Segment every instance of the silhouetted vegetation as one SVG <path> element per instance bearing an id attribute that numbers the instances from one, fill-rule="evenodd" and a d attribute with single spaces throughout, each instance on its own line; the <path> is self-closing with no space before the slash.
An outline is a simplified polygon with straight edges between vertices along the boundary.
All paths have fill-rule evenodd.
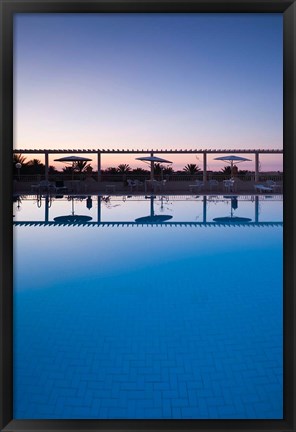
<path id="1" fill-rule="evenodd" d="M 40 160 L 36 159 L 31 159 L 26 165 L 22 167 L 22 172 L 26 171 L 27 174 L 33 174 L 31 175 L 38 174 L 43 174 L 45 169 L 45 166 Z"/>
<path id="2" fill-rule="evenodd" d="M 112 166 L 101 170 L 101 181 L 127 181 L 128 178 L 141 181 L 150 178 L 150 165 L 145 168 L 139 167 L 133 168 L 128 164 L 120 164 L 116 167 Z M 178 170 L 174 170 L 173 167 L 165 164 L 154 163 L 154 176 L 156 180 L 165 179 L 169 181 L 174 179 L 177 180 L 194 180 L 203 178 L 203 173 L 197 164 L 191 163 Z M 58 180 L 62 174 L 64 180 L 73 178 L 77 179 L 85 179 L 91 176 L 95 180 L 97 180 L 97 171 L 94 171 L 91 163 L 84 161 L 77 161 L 72 165 L 68 165 L 58 169 L 54 166 L 50 165 L 48 171 L 51 180 Z M 36 158 L 29 160 L 23 154 L 13 154 L 13 170 L 14 178 L 18 180 L 21 176 L 32 175 L 36 175 L 44 179 L 45 171 L 45 164 Z M 207 175 L 208 179 L 215 179 L 219 181 L 231 177 L 231 166 L 227 165 L 220 169 L 214 170 L 207 170 Z M 250 180 L 250 175 L 254 174 L 254 171 L 246 170 L 238 170 L 238 175 L 241 180 Z M 21 164 L 21 168 L 17 169 L 16 166 L 17 163 Z"/>
<path id="3" fill-rule="evenodd" d="M 191 175 L 195 175 L 196 174 L 200 171 L 201 171 L 199 167 L 197 166 L 199 165 L 193 164 L 187 164 L 183 169 L 183 171 Z"/>
<path id="4" fill-rule="evenodd" d="M 117 167 L 117 171 L 122 174 L 128 173 L 128 172 L 132 171 L 131 167 L 127 164 L 121 164 Z"/>
<path id="5" fill-rule="evenodd" d="M 231 175 L 231 168 L 229 164 L 228 166 L 226 166 L 223 168 L 221 170 L 222 173 L 227 175 Z"/>
<path id="6" fill-rule="evenodd" d="M 87 172 L 88 168 L 92 165 L 86 161 L 76 161 L 74 164 L 74 172 L 76 172 L 80 174 L 84 172 Z"/>

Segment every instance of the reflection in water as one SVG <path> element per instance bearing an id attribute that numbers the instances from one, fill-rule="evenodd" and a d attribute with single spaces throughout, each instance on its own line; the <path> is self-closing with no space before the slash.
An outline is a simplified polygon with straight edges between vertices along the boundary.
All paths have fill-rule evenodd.
<path id="1" fill-rule="evenodd" d="M 258 223 L 259 221 L 259 197 L 257 196 L 255 196 L 255 222 Z"/>
<path id="2" fill-rule="evenodd" d="M 144 197 L 150 199 L 150 215 L 138 218 L 135 219 L 135 222 L 140 223 L 162 223 L 173 218 L 172 217 L 171 215 L 159 215 L 155 214 L 154 209 L 154 201 L 156 198 L 156 196 L 152 195 L 150 197 L 146 196 Z M 161 210 L 163 210 L 163 198 L 162 196 L 161 205 Z"/>
<path id="3" fill-rule="evenodd" d="M 217 222 L 231 223 L 246 223 L 251 222 L 252 219 L 250 218 L 238 216 L 234 216 L 234 212 L 238 207 L 238 197 L 236 196 L 224 196 L 224 198 L 229 199 L 230 199 L 231 203 L 231 207 L 230 216 L 221 217 L 217 217 L 213 219 L 213 220 Z"/>
<path id="4" fill-rule="evenodd" d="M 15 207 L 19 214 L 14 214 L 14 222 L 19 225 L 23 223 L 42 224 L 62 224 L 67 225 L 83 223 L 83 225 L 92 224 L 98 225 L 111 223 L 126 224 L 175 224 L 218 225 L 249 224 L 255 226 L 270 224 L 282 224 L 282 216 L 281 212 L 282 202 L 282 197 L 277 196 L 268 200 L 258 196 L 205 196 L 192 198 L 160 196 L 157 200 L 156 195 L 140 196 L 73 196 L 56 199 L 45 194 L 36 198 L 18 196 L 14 198 Z M 67 213 L 67 201 L 71 201 L 72 209 L 71 214 Z M 145 215 L 147 207 L 147 200 L 150 200 L 150 214 Z M 226 204 L 230 211 L 229 216 L 223 214 Z M 155 207 L 156 202 L 159 206 L 160 214 L 156 212 Z M 98 211 L 93 213 L 94 201 Z M 88 215 L 84 214 L 86 207 L 90 213 Z M 260 208 L 264 216 L 259 218 Z M 44 206 L 43 218 L 40 209 Z M 22 221 L 22 214 L 26 213 L 26 217 Z M 78 207 L 78 214 L 75 213 L 75 206 Z M 164 209 L 164 202 L 168 204 Z M 32 200 L 35 205 L 31 205 Z M 104 207 L 102 212 L 102 203 Z"/>
<path id="5" fill-rule="evenodd" d="M 55 217 L 54 220 L 55 221 L 59 223 L 63 223 L 67 224 L 68 223 L 70 224 L 77 223 L 81 222 L 82 223 L 88 222 L 92 220 L 92 217 L 85 215 L 75 215 L 74 208 L 74 197 L 71 197 L 72 207 L 72 211 L 71 215 L 59 216 Z M 47 209 L 47 217 L 46 222 L 48 222 L 48 196 L 45 196 L 45 201 Z M 90 205 L 92 203 L 92 199 L 91 202 L 87 202 L 87 205 Z M 83 201 L 84 197 L 83 197 L 79 199 Z M 92 206 L 88 207 L 91 208 L 91 207 Z"/>
<path id="6" fill-rule="evenodd" d="M 86 202 L 86 207 L 90 210 L 92 207 L 92 200 L 91 196 L 88 196 Z"/>
<path id="7" fill-rule="evenodd" d="M 13 203 L 16 203 L 16 210 L 18 211 L 22 210 L 21 209 L 22 198 L 18 195 L 17 195 L 13 197 Z M 12 216 L 15 217 L 15 215 Z"/>

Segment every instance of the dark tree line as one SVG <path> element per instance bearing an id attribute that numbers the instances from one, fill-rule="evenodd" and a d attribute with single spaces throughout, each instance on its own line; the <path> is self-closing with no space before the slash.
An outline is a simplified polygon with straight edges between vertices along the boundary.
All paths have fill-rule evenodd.
<path id="1" fill-rule="evenodd" d="M 13 154 L 13 172 L 15 176 L 20 172 L 21 175 L 44 175 L 45 165 L 38 159 L 33 159 L 29 160 L 24 156 L 20 154 Z M 49 166 L 49 175 L 64 173 L 72 176 L 73 170 L 75 174 L 86 174 L 95 175 L 96 173 L 89 162 L 85 161 L 78 161 L 71 165 L 67 165 L 58 170 L 53 166 Z M 198 165 L 194 164 L 188 164 L 181 170 L 175 171 L 171 166 L 163 165 L 159 163 L 154 163 L 154 174 L 157 176 L 162 174 L 164 175 L 168 175 L 176 173 L 182 174 L 188 174 L 194 176 L 202 172 Z M 151 169 L 146 169 L 138 167 L 133 169 L 127 164 L 120 164 L 116 167 L 109 167 L 101 171 L 102 174 L 117 175 L 127 175 L 129 174 L 141 176 L 149 175 Z M 226 166 L 217 172 L 227 175 L 231 175 L 231 170 L 230 166 Z M 249 171 L 240 169 L 239 174 L 246 174 L 251 172 Z M 16 164 L 21 164 L 21 168 L 19 171 L 16 167 Z"/>

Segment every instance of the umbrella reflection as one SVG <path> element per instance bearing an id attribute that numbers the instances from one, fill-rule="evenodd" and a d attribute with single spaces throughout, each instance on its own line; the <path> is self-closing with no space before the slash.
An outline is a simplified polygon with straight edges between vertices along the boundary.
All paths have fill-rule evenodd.
<path id="1" fill-rule="evenodd" d="M 146 200 L 148 197 L 150 200 L 150 215 L 142 217 L 135 219 L 135 222 L 140 223 L 162 223 L 167 221 L 168 220 L 172 219 L 172 216 L 170 215 L 162 215 L 164 214 L 159 215 L 155 214 L 154 207 L 154 201 L 156 197 L 157 196 L 152 195 L 149 197 L 150 196 L 145 196 Z"/>
<path id="2" fill-rule="evenodd" d="M 91 196 L 88 196 L 86 202 L 86 207 L 90 210 L 92 207 L 92 200 Z"/>
<path id="3" fill-rule="evenodd" d="M 234 216 L 234 212 L 238 207 L 238 201 L 237 196 L 224 196 L 224 198 L 232 200 L 231 201 L 231 209 L 230 216 L 220 217 L 214 218 L 213 221 L 223 223 L 247 223 L 252 221 L 252 219 L 244 217 L 236 216 Z"/>
<path id="4" fill-rule="evenodd" d="M 54 220 L 56 222 L 70 223 L 83 222 L 87 222 L 92 220 L 92 217 L 84 215 L 75 215 L 74 208 L 74 197 L 71 197 L 72 206 L 72 210 L 71 215 L 59 216 L 55 217 Z"/>

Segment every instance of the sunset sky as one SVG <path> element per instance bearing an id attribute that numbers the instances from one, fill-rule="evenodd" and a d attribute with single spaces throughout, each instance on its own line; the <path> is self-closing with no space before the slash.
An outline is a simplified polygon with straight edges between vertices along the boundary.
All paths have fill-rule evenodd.
<path id="1" fill-rule="evenodd" d="M 283 89 L 282 14 L 17 14 L 15 18 L 14 51 L 14 108 L 14 148 L 80 149 L 87 148 L 169 149 L 234 148 L 283 149 Z M 134 167 L 144 165 L 132 156 L 103 156 L 103 167 L 127 163 Z M 261 156 L 263 170 L 282 169 L 282 156 Z M 195 156 L 170 156 L 176 170 L 188 163 L 196 163 L 202 167 L 202 159 Z M 222 164 L 209 158 L 208 169 L 220 169 Z M 254 169 L 254 161 L 243 165 L 244 169 Z M 92 165 L 96 170 L 96 160 Z"/>

